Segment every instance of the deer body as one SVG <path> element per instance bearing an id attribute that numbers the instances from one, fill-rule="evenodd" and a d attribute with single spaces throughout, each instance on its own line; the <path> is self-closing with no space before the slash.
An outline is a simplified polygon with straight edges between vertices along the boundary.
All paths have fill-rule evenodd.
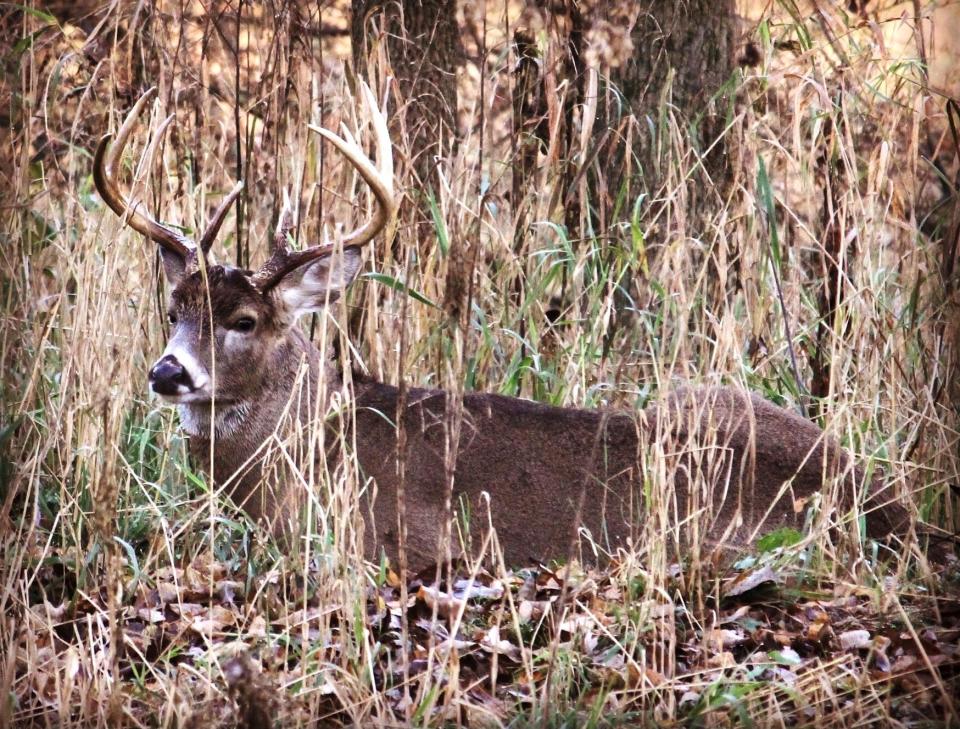
<path id="1" fill-rule="evenodd" d="M 742 547 L 761 522 L 760 534 L 780 526 L 803 527 L 804 509 L 794 510 L 794 502 L 819 491 L 824 482 L 822 432 L 811 424 L 756 397 L 727 388 L 681 388 L 664 401 L 639 413 L 561 408 L 498 395 L 468 393 L 463 400 L 464 412 L 454 480 L 453 504 L 469 503 L 475 548 L 490 517 L 507 564 L 522 564 L 531 559 L 577 556 L 587 562 L 641 543 L 645 523 L 651 516 L 645 494 L 656 447 L 668 468 L 662 524 L 681 522 L 693 509 L 701 512 L 693 521 L 703 532 L 685 537 Z M 409 394 L 403 420 L 407 435 L 405 486 L 408 552 L 412 565 L 427 563 L 437 555 L 437 531 L 444 518 L 444 432 L 445 392 L 413 389 Z M 397 389 L 376 383 L 361 383 L 357 389 L 358 463 L 379 487 L 373 510 L 376 544 L 367 541 L 367 550 L 382 548 L 391 556 L 397 553 L 395 453 L 382 447 L 396 442 L 395 428 L 376 413 L 396 411 Z M 689 489 L 694 482 L 711 488 L 711 503 L 692 504 Z M 792 426 L 792 440 L 766 438 L 772 426 L 781 433 L 784 425 Z"/>
<path id="2" fill-rule="evenodd" d="M 378 142 L 378 168 L 373 165 L 354 142 L 316 128 L 343 153 L 370 186 L 378 204 L 373 219 L 335 245 L 329 244 L 292 252 L 285 243 L 292 221 L 287 210 L 281 216 L 271 258 L 256 272 L 206 264 L 207 251 L 239 186 L 224 200 L 198 245 L 149 217 L 121 194 L 114 175 L 124 144 L 150 92 L 136 104 L 111 145 L 106 137 L 97 150 L 93 177 L 103 198 L 128 224 L 159 243 L 166 276 L 172 288 L 169 310 L 172 333 L 167 349 L 149 373 L 152 390 L 178 406 L 193 454 L 254 518 L 283 526 L 296 514 L 296 486 L 279 471 L 263 474 L 257 453 L 279 430 L 322 421 L 335 393 L 353 416 L 330 421 L 327 442 L 340 449 L 329 458 L 355 458 L 362 478 L 366 549 L 372 558 L 383 548 L 392 558 L 398 554 L 398 456 L 403 460 L 408 563 L 415 567 L 434 561 L 446 511 L 445 430 L 446 392 L 410 389 L 401 412 L 398 389 L 361 378 L 346 389 L 337 370 L 299 331 L 295 322 L 304 312 L 321 311 L 340 297 L 360 269 L 360 248 L 382 229 L 393 213 L 392 166 L 386 124 L 368 89 L 364 88 Z M 805 503 L 837 478 L 840 509 L 850 508 L 862 480 L 845 453 L 816 426 L 755 396 L 730 388 L 680 388 L 658 404 L 638 413 L 558 408 L 490 394 L 465 394 L 453 485 L 452 506 L 468 505 L 473 524 L 468 539 L 476 549 L 489 518 L 508 563 L 568 556 L 576 535 L 584 538 L 586 560 L 634 544 L 643 533 L 679 525 L 674 545 L 709 542 L 741 544 L 773 528 L 803 525 Z M 907 519 L 902 509 L 868 500 L 868 532 L 877 537 L 902 529 Z M 398 422 L 406 433 L 405 451 L 398 455 Z"/>
<path id="3" fill-rule="evenodd" d="M 454 509 L 470 506 L 473 548 L 480 546 L 489 516 L 507 564 L 570 556 L 571 546 L 585 562 L 639 543 L 649 511 L 643 494 L 655 447 L 668 468 L 664 524 L 686 521 L 701 542 L 737 547 L 780 526 L 803 528 L 806 502 L 833 478 L 841 478 L 841 507 L 852 505 L 860 474 L 850 468 L 849 458 L 815 425 L 760 398 L 730 387 L 680 388 L 663 401 L 638 413 L 552 407 L 526 400 L 483 393 L 465 394 L 452 497 Z M 397 458 L 403 458 L 408 563 L 416 569 L 437 560 L 440 529 L 446 514 L 445 433 L 446 392 L 411 388 L 402 415 L 407 436 L 405 452 L 397 453 L 399 389 L 361 378 L 352 390 L 357 438 L 331 431 L 329 441 L 335 444 L 356 442 L 355 456 L 365 488 L 361 506 L 366 520 L 365 545 L 368 556 L 375 559 L 382 550 L 395 561 L 399 552 Z M 296 387 L 289 379 L 291 389 L 276 391 L 257 403 L 257 417 L 217 435 L 212 474 L 224 480 L 237 473 L 230 495 L 255 518 L 266 522 L 290 518 L 297 498 L 281 485 L 265 486 L 255 464 L 249 469 L 250 457 L 273 432 Z M 872 503 L 867 525 L 872 536 L 881 537 L 896 529 L 904 514 Z M 311 375 L 322 373 L 318 352 L 299 338 L 283 368 L 294 373 L 301 362 L 311 361 Z M 191 451 L 202 464 L 210 457 L 209 430 L 191 433 Z M 181 421 L 210 423 L 206 406 L 183 405 Z M 326 384 L 342 385 L 329 368 Z M 690 487 L 708 492 L 698 503 Z M 302 406 L 302 417 L 309 418 L 315 409 Z M 578 533 L 596 544 L 578 542 Z"/>

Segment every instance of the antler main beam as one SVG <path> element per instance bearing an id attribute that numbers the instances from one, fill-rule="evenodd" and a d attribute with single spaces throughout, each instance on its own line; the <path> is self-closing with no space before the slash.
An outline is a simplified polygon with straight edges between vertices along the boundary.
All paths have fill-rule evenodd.
<path id="1" fill-rule="evenodd" d="M 387 224 L 395 209 L 393 186 L 393 169 L 392 150 L 385 114 L 380 110 L 370 89 L 364 84 L 360 87 L 372 119 L 377 148 L 378 168 L 369 160 L 358 143 L 344 126 L 343 138 L 325 128 L 309 125 L 311 129 L 333 144 L 355 168 L 370 188 L 377 202 L 375 212 L 369 221 L 344 237 L 341 242 L 343 248 L 361 247 L 374 238 Z M 269 290 L 290 272 L 311 261 L 329 254 L 336 244 L 322 244 L 297 252 L 290 252 L 279 234 L 276 241 L 274 253 L 265 265 L 254 277 L 255 283 L 264 291 Z M 288 214 L 286 208 L 281 218 Z"/>
<path id="2" fill-rule="evenodd" d="M 116 175 L 124 148 L 143 108 L 156 91 L 156 87 L 152 87 L 141 96 L 127 116 L 111 145 L 113 135 L 109 134 L 102 137 L 96 152 L 93 169 L 95 186 L 107 205 L 133 229 L 150 238 L 171 252 L 188 259 L 196 255 L 196 245 L 182 233 L 163 224 L 141 211 L 143 205 L 139 201 L 131 202 L 120 190 Z M 160 133 L 164 132 L 172 119 L 168 118 L 161 127 Z"/>
<path id="3" fill-rule="evenodd" d="M 176 229 L 166 226 L 144 212 L 142 202 L 129 200 L 121 191 L 117 178 L 117 171 L 121 164 L 122 155 L 130 136 L 145 105 L 156 94 L 156 87 L 152 87 L 141 96 L 126 117 L 115 138 L 110 133 L 102 137 L 96 151 L 93 170 L 95 186 L 107 205 L 133 229 L 150 238 L 167 250 L 189 262 L 197 260 L 198 248 L 195 242 Z M 244 188 L 241 180 L 219 205 L 200 240 L 199 253 L 205 257 L 217 235 L 229 209 Z M 160 141 L 175 116 L 171 115 L 165 119 L 157 131 L 146 156 L 148 169 Z"/>

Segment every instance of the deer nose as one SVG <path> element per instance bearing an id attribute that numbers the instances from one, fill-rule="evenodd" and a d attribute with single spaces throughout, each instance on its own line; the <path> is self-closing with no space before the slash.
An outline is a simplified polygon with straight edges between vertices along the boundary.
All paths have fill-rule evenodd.
<path id="1" fill-rule="evenodd" d="M 193 384 L 187 371 L 179 361 L 172 355 L 167 355 L 159 360 L 151 369 L 149 373 L 149 379 L 152 390 L 158 394 L 172 396 L 193 390 Z"/>

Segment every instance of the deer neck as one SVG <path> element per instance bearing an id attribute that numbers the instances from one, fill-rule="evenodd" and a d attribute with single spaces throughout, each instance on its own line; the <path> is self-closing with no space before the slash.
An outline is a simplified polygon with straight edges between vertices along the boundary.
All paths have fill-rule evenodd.
<path id="1" fill-rule="evenodd" d="M 178 406 L 182 428 L 190 437 L 190 452 L 203 463 L 209 463 L 212 455 L 215 480 L 228 477 L 244 466 L 274 432 L 286 413 L 302 421 L 314 412 L 319 384 L 324 384 L 326 398 L 340 387 L 341 380 L 332 363 L 323 360 L 319 351 L 298 332 L 291 332 L 276 353 L 265 372 L 251 373 L 251 388 L 242 400 L 220 403 L 186 403 Z"/>
<path id="2" fill-rule="evenodd" d="M 191 403 L 178 405 L 181 427 L 184 432 L 192 438 L 208 439 L 212 437 L 216 440 L 228 438 L 237 431 L 242 430 L 250 415 L 251 407 L 249 400 L 230 404 L 197 404 Z"/>

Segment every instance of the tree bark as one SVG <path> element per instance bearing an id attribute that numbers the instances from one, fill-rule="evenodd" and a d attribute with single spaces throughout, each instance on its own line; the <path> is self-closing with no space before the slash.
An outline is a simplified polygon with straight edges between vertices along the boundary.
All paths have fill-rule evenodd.
<path id="1" fill-rule="evenodd" d="M 644 206 L 669 206 L 674 212 L 643 217 L 670 223 L 670 231 L 655 226 L 645 231 L 648 241 L 656 243 L 675 236 L 700 235 L 705 219 L 725 204 L 733 177 L 727 149 L 722 137 L 735 90 L 730 82 L 735 68 L 736 20 L 734 0 L 614 0 L 604 2 L 587 0 L 569 5 L 571 62 L 581 124 L 587 135 L 586 149 L 579 149 L 577 177 L 587 182 L 577 190 L 569 179 L 564 195 L 568 227 L 574 232 L 575 212 L 603 237 L 611 227 L 629 216 L 634 203 L 644 194 Z M 617 311 L 604 338 L 604 355 L 612 343 L 631 302 L 644 300 L 642 280 L 658 247 L 653 245 L 643 254 L 635 274 L 624 277 L 625 285 L 614 292 Z M 592 70 L 598 73 L 597 80 L 584 84 Z M 575 116 L 572 111 L 565 114 L 572 130 Z M 692 146 L 702 163 L 684 151 Z M 570 138 L 568 148 L 576 146 Z"/>
<path id="2" fill-rule="evenodd" d="M 726 178 L 728 171 L 723 141 L 716 142 L 724 127 L 726 112 L 733 95 L 724 91 L 723 86 L 730 79 L 735 67 L 736 19 L 733 0 L 685 0 L 681 2 L 666 2 L 662 0 L 643 0 L 630 34 L 632 49 L 625 63 L 611 70 L 610 83 L 621 92 L 630 112 L 641 121 L 642 132 L 634 150 L 640 163 L 644 187 L 649 191 L 655 190 L 664 179 L 660 165 L 670 144 L 666 112 L 671 111 L 683 128 L 692 130 L 689 139 L 705 157 L 705 170 L 719 185 Z M 605 118 L 609 125 L 616 121 L 608 92 Z"/>
<path id="3" fill-rule="evenodd" d="M 397 123 L 403 136 L 399 145 L 407 170 L 400 169 L 401 180 L 405 171 L 414 173 L 413 184 L 423 191 L 437 188 L 437 158 L 444 158 L 456 146 L 457 68 L 464 60 L 454 0 L 352 0 L 351 32 L 355 67 L 361 76 L 366 77 L 372 52 L 377 42 L 384 42 L 388 61 L 394 75 L 400 98 L 396 99 Z"/>

